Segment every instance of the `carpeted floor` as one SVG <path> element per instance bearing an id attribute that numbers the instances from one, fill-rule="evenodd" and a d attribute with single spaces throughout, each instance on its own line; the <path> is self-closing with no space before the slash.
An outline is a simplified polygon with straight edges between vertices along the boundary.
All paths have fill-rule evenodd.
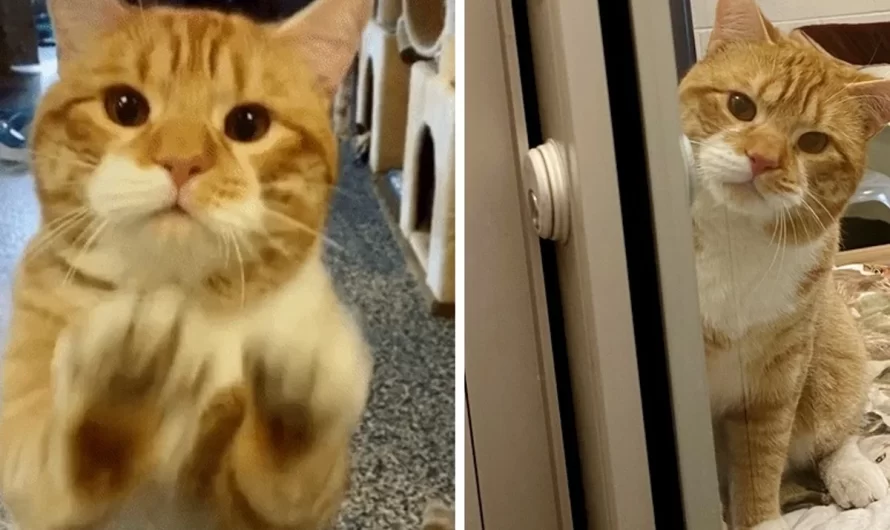
<path id="1" fill-rule="evenodd" d="M 364 314 L 366 334 L 375 354 L 375 373 L 369 407 L 356 441 L 352 488 L 337 529 L 346 530 L 418 530 L 424 508 L 429 500 L 454 501 L 454 321 L 431 317 L 426 311 L 417 284 L 405 266 L 402 255 L 373 194 L 368 170 L 345 164 L 330 223 L 329 237 L 339 248 L 329 247 L 327 260 L 343 298 Z M 0 174 L 0 340 L 4 333 L 9 312 L 9 282 L 18 256 L 38 223 L 38 212 L 29 175 Z M 349 153 L 344 153 L 343 160 L 349 160 Z"/>

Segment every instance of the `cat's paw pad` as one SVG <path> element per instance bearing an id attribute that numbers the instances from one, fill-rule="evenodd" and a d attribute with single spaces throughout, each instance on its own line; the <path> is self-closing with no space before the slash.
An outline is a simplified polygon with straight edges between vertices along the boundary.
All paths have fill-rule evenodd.
<path id="1" fill-rule="evenodd" d="M 760 523 L 750 528 L 750 530 L 790 530 L 790 526 L 788 524 L 783 518 L 779 517 L 771 520 Z"/>
<path id="2" fill-rule="evenodd" d="M 862 457 L 837 462 L 826 473 L 824 479 L 830 494 L 836 503 L 843 508 L 861 508 L 886 497 L 890 488 L 886 477 L 878 465 Z"/>

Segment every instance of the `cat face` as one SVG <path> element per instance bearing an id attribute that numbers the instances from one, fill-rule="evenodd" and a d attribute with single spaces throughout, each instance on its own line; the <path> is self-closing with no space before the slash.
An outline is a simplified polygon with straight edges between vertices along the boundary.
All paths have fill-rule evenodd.
<path id="1" fill-rule="evenodd" d="M 329 98 L 353 56 L 367 12 L 361 0 L 322 0 L 279 26 L 261 26 L 241 17 L 200 10 L 122 8 L 116 1 L 61 0 L 51 6 L 60 41 L 61 77 L 45 96 L 35 121 L 32 144 L 38 189 L 47 222 L 79 211 L 92 222 L 79 238 L 121 248 L 125 254 L 175 261 L 168 266 L 207 269 L 244 252 L 253 256 L 287 251 L 294 260 L 314 245 L 324 227 L 327 205 L 337 174 L 337 149 L 330 127 Z"/>
<path id="2" fill-rule="evenodd" d="M 888 100 L 888 85 L 826 55 L 810 46 L 783 36 L 765 20 L 751 0 L 720 0 L 718 18 L 706 57 L 691 69 L 680 85 L 680 98 L 684 131 L 693 143 L 701 187 L 719 203 L 744 214 L 770 219 L 786 214 L 837 218 L 856 187 L 864 171 L 868 140 L 889 117 L 885 106 L 873 103 Z"/>

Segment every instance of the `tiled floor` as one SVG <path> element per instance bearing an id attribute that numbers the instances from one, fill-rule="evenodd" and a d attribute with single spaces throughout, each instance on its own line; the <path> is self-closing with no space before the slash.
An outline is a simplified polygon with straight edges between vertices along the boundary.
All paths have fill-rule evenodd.
<path id="1" fill-rule="evenodd" d="M 343 530 L 406 530 L 418 528 L 426 502 L 433 499 L 454 502 L 454 322 L 435 318 L 428 315 L 416 282 L 406 268 L 400 251 L 375 200 L 367 170 L 346 166 L 330 220 L 329 237 L 343 249 L 331 249 L 327 260 L 342 295 L 364 315 L 366 334 L 374 350 L 376 366 L 369 408 L 355 443 L 355 467 L 351 492 L 337 528 Z M 9 282 L 14 265 L 26 241 L 38 223 L 38 208 L 33 196 L 31 177 L 26 174 L 0 176 L 0 330 L 9 313 L 8 302 Z M 346 152 L 342 160 L 350 160 Z"/>

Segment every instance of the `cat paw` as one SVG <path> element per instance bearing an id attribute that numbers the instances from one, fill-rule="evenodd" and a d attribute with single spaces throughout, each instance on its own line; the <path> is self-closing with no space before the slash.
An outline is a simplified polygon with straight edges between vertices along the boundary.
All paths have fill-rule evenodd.
<path id="1" fill-rule="evenodd" d="M 258 429 L 262 431 L 272 453 L 278 457 L 285 458 L 303 452 L 311 446 L 321 426 L 320 420 L 311 409 L 311 396 L 313 391 L 315 366 L 311 363 L 288 363 L 281 356 L 249 354 L 245 358 L 244 372 L 250 388 Z M 301 356 L 296 352 L 292 354 L 295 359 Z"/>
<path id="2" fill-rule="evenodd" d="M 273 453 L 283 456 L 301 454 L 323 437 L 325 444 L 334 445 L 347 442 L 360 421 L 368 395 L 373 367 L 367 348 L 357 326 L 350 320 L 344 319 L 342 325 L 325 339 L 324 351 L 309 350 L 298 345 L 288 344 L 286 340 L 265 338 L 245 344 L 244 373 L 246 382 L 251 391 L 253 413 Z"/>
<path id="3" fill-rule="evenodd" d="M 353 139 L 353 143 L 354 159 L 357 161 L 361 161 L 366 162 L 370 149 L 371 143 L 370 132 L 365 132 L 356 135 Z"/>
<path id="4" fill-rule="evenodd" d="M 790 527 L 786 521 L 780 517 L 771 520 L 760 523 L 750 528 L 750 530 L 790 530 Z"/>
<path id="5" fill-rule="evenodd" d="M 830 494 L 836 503 L 843 508 L 861 508 L 887 496 L 889 487 L 887 479 L 879 466 L 859 454 L 859 458 L 850 458 L 836 461 L 824 474 L 824 479 Z"/>
<path id="6" fill-rule="evenodd" d="M 109 496 L 124 491 L 140 473 L 160 419 L 160 410 L 152 401 L 157 397 L 178 345 L 178 313 L 183 299 L 176 292 L 163 290 L 147 295 L 119 294 L 89 311 L 83 320 L 60 335 L 54 355 L 54 379 L 56 387 L 56 407 L 67 429 L 66 439 L 69 468 L 74 488 L 83 495 L 91 497 Z"/>

